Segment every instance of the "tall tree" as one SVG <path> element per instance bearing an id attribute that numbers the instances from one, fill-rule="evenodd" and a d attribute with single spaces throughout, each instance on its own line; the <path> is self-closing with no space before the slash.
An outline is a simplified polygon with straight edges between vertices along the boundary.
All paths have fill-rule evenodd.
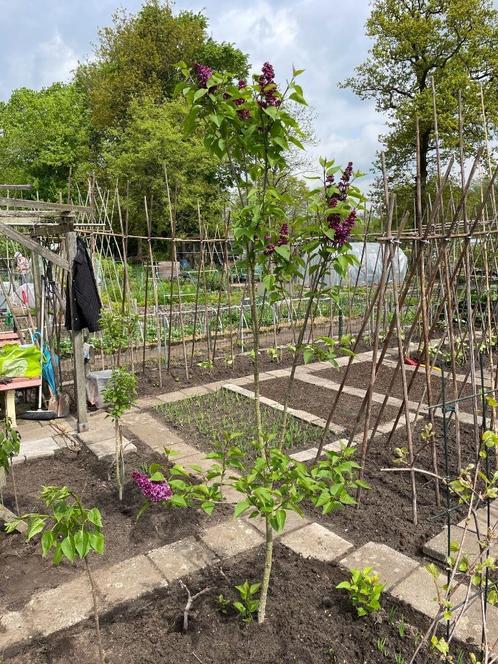
<path id="1" fill-rule="evenodd" d="M 81 94 L 72 83 L 67 85 L 56 83 L 39 91 L 23 88 L 14 91 L 7 102 L 0 103 L 0 125 L 2 132 L 0 139 L 0 167 L 3 179 L 13 183 L 27 181 L 37 188 L 42 198 L 56 198 L 59 192 L 65 190 L 70 170 L 75 179 L 83 179 L 90 169 L 89 164 L 89 126 L 85 101 Z"/>
<path id="2" fill-rule="evenodd" d="M 207 36 L 207 18 L 201 13 L 184 11 L 174 14 L 170 3 L 159 0 L 146 0 L 138 13 L 131 15 L 124 10 L 115 12 L 112 26 L 101 29 L 93 61 L 80 66 L 75 77 L 87 94 L 94 124 L 97 129 L 101 130 L 126 124 L 128 110 L 131 102 L 144 96 L 159 103 L 170 97 L 176 84 L 180 80 L 176 65 L 180 60 L 192 65 L 198 61 L 218 69 L 242 75 L 247 69 L 247 57 L 231 44 L 217 42 Z"/>
<path id="3" fill-rule="evenodd" d="M 422 192 L 425 193 L 435 149 L 432 84 L 434 80 L 440 142 L 443 151 L 454 149 L 458 140 L 458 118 L 459 94 L 462 95 L 465 117 L 465 138 L 467 151 L 473 150 L 483 139 L 483 128 L 480 93 L 482 89 L 489 118 L 494 118 L 498 109 L 497 81 L 498 69 L 498 13 L 491 0 L 374 0 L 371 13 L 366 25 L 366 33 L 373 41 L 368 59 L 357 68 L 355 75 L 342 84 L 351 88 L 363 99 L 374 99 L 378 110 L 387 114 L 388 132 L 382 139 L 385 145 L 387 166 L 395 181 L 399 183 L 408 174 L 413 175 L 416 150 L 416 117 L 420 119 L 420 159 Z M 487 128 L 494 134 L 496 123 Z"/>
<path id="4" fill-rule="evenodd" d="M 129 122 L 124 130 L 117 129 L 110 133 L 103 145 L 101 156 L 104 172 L 108 176 L 111 186 L 113 180 L 119 180 L 122 185 L 128 181 L 129 190 L 130 231 L 142 234 L 145 226 L 144 195 L 153 200 L 152 216 L 153 234 L 169 236 L 171 232 L 164 173 L 166 167 L 172 197 L 178 235 L 186 237 L 198 234 L 198 203 L 204 222 L 213 227 L 220 223 L 228 182 L 215 159 L 205 149 L 202 136 L 194 134 L 186 138 L 183 129 L 185 114 L 184 106 L 180 100 L 167 101 L 159 105 L 146 98 L 132 103 L 129 112 Z"/>

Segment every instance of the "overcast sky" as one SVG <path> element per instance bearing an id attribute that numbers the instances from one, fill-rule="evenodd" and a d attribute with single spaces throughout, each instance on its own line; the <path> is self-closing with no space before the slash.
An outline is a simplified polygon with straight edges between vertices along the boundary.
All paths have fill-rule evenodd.
<path id="1" fill-rule="evenodd" d="M 315 129 L 320 144 L 313 152 L 335 158 L 341 164 L 353 159 L 356 167 L 368 172 L 378 146 L 378 135 L 383 129 L 383 118 L 376 113 L 373 104 L 362 101 L 349 91 L 337 88 L 337 83 L 352 73 L 355 66 L 365 58 L 370 44 L 364 35 L 364 26 L 369 10 L 369 0 L 255 0 L 251 2 L 240 0 L 179 0 L 174 4 L 177 9 L 203 10 L 210 20 L 209 31 L 215 39 L 233 42 L 247 54 L 256 68 L 267 60 L 273 62 L 279 80 L 284 81 L 291 71 L 292 64 L 306 70 L 301 79 L 306 97 L 316 112 Z M 13 89 L 23 86 L 39 88 L 59 80 L 68 80 L 77 62 L 90 56 L 98 28 L 109 24 L 114 10 L 119 6 L 135 11 L 141 6 L 141 0 L 26 0 L 0 0 L 2 39 L 0 43 L 0 99 L 6 99 Z"/>

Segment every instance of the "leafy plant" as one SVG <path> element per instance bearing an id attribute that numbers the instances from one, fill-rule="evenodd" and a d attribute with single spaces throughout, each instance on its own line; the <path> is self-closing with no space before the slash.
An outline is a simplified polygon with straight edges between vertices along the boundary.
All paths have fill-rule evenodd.
<path id="1" fill-rule="evenodd" d="M 11 418 L 4 418 L 2 425 L 2 429 L 0 429 L 0 469 L 6 476 L 10 472 L 12 477 L 15 503 L 17 512 L 19 512 L 18 500 L 13 463 L 12 462 L 13 457 L 19 454 L 21 440 L 19 432 L 12 425 Z"/>
<path id="2" fill-rule="evenodd" d="M 259 600 L 256 596 L 260 589 L 262 583 L 252 583 L 247 580 L 242 584 L 234 586 L 239 595 L 239 599 L 233 602 L 228 599 L 221 593 L 216 599 L 216 602 L 220 611 L 226 615 L 233 608 L 244 622 L 252 622 L 254 615 L 258 610 L 259 604 Z"/>
<path id="3" fill-rule="evenodd" d="M 266 349 L 267 356 L 268 355 L 271 360 L 271 361 L 280 362 L 280 354 L 279 349 L 273 346 L 271 346 Z"/>
<path id="4" fill-rule="evenodd" d="M 214 363 L 210 360 L 205 360 L 197 363 L 197 366 L 204 369 L 212 369 L 214 365 Z"/>
<path id="5" fill-rule="evenodd" d="M 93 578 L 88 562 L 88 558 L 91 553 L 103 554 L 105 546 L 101 513 L 96 507 L 88 509 L 83 505 L 80 497 L 67 487 L 46 486 L 42 488 L 41 497 L 45 505 L 50 511 L 46 513 L 33 513 L 22 515 L 6 524 L 5 528 L 7 532 L 12 532 L 20 522 L 25 522 L 28 526 L 26 534 L 27 541 L 41 534 L 40 542 L 43 558 L 51 554 L 53 564 L 58 565 L 64 557 L 72 564 L 78 559 L 83 560 L 92 591 L 94 615 L 100 660 L 104 664 L 104 656 L 101 640 L 97 599 Z"/>
<path id="6" fill-rule="evenodd" d="M 384 588 L 384 584 L 379 583 L 379 576 L 373 571 L 371 567 L 367 567 L 362 570 L 352 568 L 350 580 L 339 583 L 336 587 L 347 591 L 349 595 L 351 602 L 360 617 L 379 611 L 381 607 L 380 602 L 380 598 Z"/>
<path id="7" fill-rule="evenodd" d="M 385 637 L 383 638 L 378 638 L 376 642 L 376 647 L 379 652 L 385 657 L 386 657 L 388 653 L 386 645 L 387 641 Z"/>
<path id="8" fill-rule="evenodd" d="M 259 606 L 260 600 L 255 597 L 261 587 L 261 583 L 250 583 L 247 579 L 243 584 L 237 585 L 235 587 L 239 594 L 240 600 L 233 602 L 233 606 L 243 621 L 247 622 L 251 622 L 255 613 L 257 612 Z"/>
<path id="9" fill-rule="evenodd" d="M 107 405 L 109 414 L 115 425 L 115 458 L 116 480 L 118 488 L 119 500 L 122 502 L 125 472 L 123 440 L 120 422 L 121 417 L 131 408 L 136 398 L 137 382 L 136 376 L 123 368 L 113 369 L 112 374 L 102 394 L 104 401 Z"/>

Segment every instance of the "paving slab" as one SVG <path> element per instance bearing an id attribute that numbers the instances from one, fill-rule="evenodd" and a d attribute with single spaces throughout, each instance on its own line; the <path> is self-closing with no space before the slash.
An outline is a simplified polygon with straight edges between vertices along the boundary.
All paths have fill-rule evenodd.
<path id="1" fill-rule="evenodd" d="M 210 392 L 216 392 L 220 390 L 226 384 L 226 380 L 219 380 L 221 381 L 217 381 L 205 384 L 204 387 Z"/>
<path id="2" fill-rule="evenodd" d="M 184 396 L 184 398 L 190 398 L 200 396 L 204 396 L 210 392 L 204 385 L 198 385 L 187 388 L 182 389 L 181 392 Z"/>
<path id="3" fill-rule="evenodd" d="M 175 392 L 170 392 L 158 395 L 157 394 L 157 398 L 163 403 L 171 403 L 182 400 L 186 398 L 182 391 L 173 391 Z"/>
<path id="4" fill-rule="evenodd" d="M 233 379 L 230 379 L 229 384 L 237 386 L 241 386 L 251 384 L 254 380 L 254 376 L 252 375 L 247 375 L 249 376 L 245 376 Z M 226 385 L 227 381 L 225 381 Z"/>
<path id="5" fill-rule="evenodd" d="M 463 529 L 458 526 L 451 527 L 451 541 L 460 545 L 465 553 L 471 556 L 477 556 L 480 550 L 476 533 L 468 530 L 462 547 L 462 537 L 464 533 Z M 447 526 L 441 532 L 424 545 L 423 550 L 427 555 L 444 562 L 447 557 Z M 498 542 L 495 541 L 490 548 L 490 555 L 498 557 Z M 484 537 L 484 532 L 481 536 Z"/>
<path id="6" fill-rule="evenodd" d="M 136 400 L 136 404 L 140 409 L 145 410 L 151 409 L 165 402 L 156 396 L 148 396 Z"/>
<path id="7" fill-rule="evenodd" d="M 21 612 L 9 612 L 0 617 L 0 652 L 21 642 L 29 640 L 30 632 L 28 624 Z"/>
<path id="8" fill-rule="evenodd" d="M 257 530 L 240 519 L 233 519 L 207 529 L 201 537 L 202 541 L 221 558 L 228 558 L 248 550 L 262 543 L 265 540 Z"/>
<path id="9" fill-rule="evenodd" d="M 419 567 L 410 574 L 390 591 L 392 595 L 429 617 L 434 618 L 439 610 L 439 606 L 437 602 L 437 593 L 433 577 L 429 573 L 424 567 Z M 446 579 L 446 575 L 440 574 L 440 583 L 445 583 Z"/>
<path id="10" fill-rule="evenodd" d="M 282 543 L 296 553 L 306 558 L 311 558 L 326 562 L 331 562 L 343 556 L 351 549 L 353 545 L 326 528 L 317 523 L 312 523 L 300 529 L 284 535 L 281 539 Z"/>
<path id="11" fill-rule="evenodd" d="M 254 398 L 254 393 L 251 391 L 235 383 L 224 383 L 222 389 L 224 389 L 249 398 Z"/>
<path id="12" fill-rule="evenodd" d="M 285 369 L 279 369 L 273 370 L 266 372 L 266 373 L 270 375 L 274 378 L 280 378 L 289 377 L 290 375 L 291 370 L 292 369 L 289 368 Z"/>
<path id="13" fill-rule="evenodd" d="M 206 566 L 213 564 L 218 561 L 216 555 L 200 542 L 193 537 L 188 537 L 183 539 L 148 552 L 147 557 L 152 562 L 167 581 L 171 582 L 181 577 L 192 573 Z"/>
<path id="14" fill-rule="evenodd" d="M 115 455 L 115 439 L 114 435 L 112 437 L 92 443 L 87 444 L 88 449 L 99 459 Z M 124 454 L 126 454 L 137 451 L 136 446 L 123 436 L 123 448 Z"/>
<path id="15" fill-rule="evenodd" d="M 100 568 L 93 573 L 95 583 L 102 599 L 102 606 L 106 610 L 127 602 L 132 601 L 158 588 L 167 586 L 167 582 L 154 564 L 144 555 L 139 555 L 106 568 Z"/>
<path id="16" fill-rule="evenodd" d="M 222 491 L 223 499 L 229 504 L 236 504 L 241 501 L 245 499 L 245 495 L 236 490 L 233 486 L 229 485 L 223 485 Z"/>
<path id="17" fill-rule="evenodd" d="M 30 442 L 35 441 L 46 438 L 52 435 L 53 431 L 48 432 L 46 429 L 41 427 L 31 428 L 26 431 L 22 430 L 23 431 L 19 430 L 22 442 Z"/>
<path id="18" fill-rule="evenodd" d="M 141 413 L 134 423 L 127 426 L 134 436 L 159 453 L 163 453 L 164 449 L 173 449 L 180 454 L 174 456 L 175 461 L 198 452 L 198 450 L 184 443 L 183 439 L 171 428 L 161 422 L 151 414 L 147 413 Z"/>
<path id="19" fill-rule="evenodd" d="M 306 462 L 311 460 L 316 457 L 318 451 L 318 447 L 313 447 L 308 449 L 288 455 L 293 459 L 300 462 Z"/>
<path id="20" fill-rule="evenodd" d="M 458 622 L 455 628 L 455 634 L 458 639 L 467 642 L 469 641 L 477 645 L 481 645 L 482 629 L 483 622 L 481 604 L 478 599 L 472 602 L 465 610 Z M 498 608 L 495 606 L 488 605 L 486 613 L 486 622 L 489 644 L 492 645 L 498 637 Z M 465 600 L 465 588 L 459 588 L 455 595 L 454 603 Z"/>
<path id="21" fill-rule="evenodd" d="M 82 574 L 75 579 L 52 589 L 41 592 L 33 596 L 23 609 L 21 613 L 29 625 L 33 633 L 46 636 L 74 625 L 90 617 L 93 611 L 93 605 L 90 585 L 86 575 Z"/>
<path id="22" fill-rule="evenodd" d="M 288 412 L 295 417 L 307 423 L 313 424 L 312 423 L 319 418 L 318 417 L 306 411 L 292 408 L 288 408 Z"/>
<path id="23" fill-rule="evenodd" d="M 401 581 L 420 566 L 418 562 L 391 548 L 383 544 L 374 542 L 369 542 L 351 553 L 339 563 L 349 569 L 362 569 L 366 567 L 371 567 L 378 573 L 381 582 L 385 584 L 385 590 L 388 590 Z"/>
<path id="24" fill-rule="evenodd" d="M 215 460 L 206 458 L 206 454 L 195 450 L 194 449 L 195 453 L 189 456 L 182 458 L 181 463 L 186 469 L 194 475 L 200 475 L 210 470 L 212 466 L 218 462 Z M 192 467 L 197 466 L 201 468 L 201 473 Z"/>
<path id="25" fill-rule="evenodd" d="M 54 452 L 60 449 L 58 445 L 52 437 L 47 437 L 36 440 L 26 441 L 21 441 L 20 454 L 25 456 L 26 460 L 49 457 L 53 456 Z"/>
<path id="26" fill-rule="evenodd" d="M 89 421 L 89 428 L 87 431 L 78 433 L 78 438 L 84 443 L 88 445 L 94 443 L 96 443 L 109 438 L 114 435 L 114 425 L 110 419 L 103 419 L 103 418 L 96 421 Z"/>

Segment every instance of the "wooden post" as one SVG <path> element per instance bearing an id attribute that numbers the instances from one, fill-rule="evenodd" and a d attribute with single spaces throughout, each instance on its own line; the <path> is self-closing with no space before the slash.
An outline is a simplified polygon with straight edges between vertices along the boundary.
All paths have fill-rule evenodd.
<path id="1" fill-rule="evenodd" d="M 77 414 L 78 432 L 83 432 L 88 430 L 88 417 L 86 401 L 86 380 L 83 353 L 83 332 L 72 329 L 71 333 L 73 348 L 73 360 L 74 378 L 75 398 Z M 72 328 L 74 328 L 74 315 L 72 295 L 72 266 L 77 250 L 77 232 L 71 231 L 66 234 L 66 241 L 67 255 L 70 268 L 68 279 L 69 287 L 69 301 L 65 306 L 70 306 L 71 312 Z"/>

